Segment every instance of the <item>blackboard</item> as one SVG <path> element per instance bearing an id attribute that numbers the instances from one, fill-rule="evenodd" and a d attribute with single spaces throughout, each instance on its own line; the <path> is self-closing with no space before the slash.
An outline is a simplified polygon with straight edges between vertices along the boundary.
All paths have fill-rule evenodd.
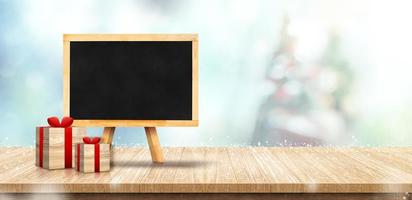
<path id="1" fill-rule="evenodd" d="M 192 100 L 193 74 L 192 41 L 70 41 L 70 77 L 69 88 L 70 92 L 69 99 L 70 108 L 69 115 L 75 119 L 100 120 L 192 120 Z"/>

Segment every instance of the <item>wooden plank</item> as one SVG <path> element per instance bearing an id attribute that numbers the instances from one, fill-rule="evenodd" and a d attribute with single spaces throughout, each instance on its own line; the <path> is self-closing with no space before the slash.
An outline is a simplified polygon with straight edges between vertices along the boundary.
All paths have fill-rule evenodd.
<path id="1" fill-rule="evenodd" d="M 2 147 L 4 148 L 0 148 L 0 157 L 1 155 L 0 164 L 0 171 L 4 171 L 14 167 L 16 166 L 16 163 L 12 162 L 9 160 L 13 160 L 20 156 L 22 158 L 18 160 L 19 164 L 23 162 L 30 161 L 31 161 L 35 162 L 35 158 L 34 151 L 32 151 L 32 149 L 27 148 L 9 147 Z M 33 154 L 33 158 L 31 157 L 25 156 L 28 154 Z"/>
<path id="2" fill-rule="evenodd" d="M 370 187 L 366 184 L 359 185 L 350 183 L 375 183 L 376 178 L 382 176 L 367 165 L 366 166 L 362 163 L 353 158 L 353 153 L 345 156 L 344 152 L 348 150 L 344 148 L 323 149 L 325 148 L 313 148 L 310 150 L 316 152 L 320 157 L 326 151 L 331 154 L 338 155 L 340 157 L 332 156 L 325 156 L 315 161 L 324 163 L 325 167 L 331 171 L 338 179 L 334 182 L 348 183 L 337 186 L 338 185 L 330 183 L 328 187 L 335 187 L 334 191 L 339 192 L 351 191 L 356 192 L 362 192 L 363 187 Z M 341 173 L 335 173 L 339 171 Z"/>
<path id="3" fill-rule="evenodd" d="M 217 148 L 208 147 L 204 147 L 205 153 L 203 160 L 204 164 L 205 163 L 200 171 L 202 176 L 199 182 L 201 183 L 205 183 L 203 190 L 205 192 L 211 191 L 215 190 L 214 185 L 218 184 L 217 183 L 218 176 L 217 171 L 218 164 L 217 159 L 217 157 L 219 153 L 219 149 Z"/>
<path id="4" fill-rule="evenodd" d="M 291 172 L 284 164 L 279 158 L 273 156 L 267 148 L 261 147 L 258 148 L 253 148 L 253 155 L 260 170 L 264 176 L 268 179 L 269 183 L 277 182 L 286 183 L 293 182 L 297 181 L 295 176 Z M 271 188 L 270 191 L 275 192 L 282 192 L 281 188 Z"/>
<path id="5" fill-rule="evenodd" d="M 410 200 L 410 194 L 358 194 L 327 194 L 329 193 L 323 194 L 281 194 L 277 193 L 271 194 L 264 194 L 260 193 L 254 194 L 249 193 L 245 194 L 228 193 L 224 194 L 208 193 L 194 194 L 196 193 L 172 194 L 147 193 L 141 194 L 127 194 L 121 193 L 97 194 L 93 194 L 87 193 L 89 194 L 0 194 L 0 199 L 26 200 L 27 199 L 44 199 L 87 200 L 98 200 L 102 199 L 121 200 L 139 199 L 146 200 L 191 200 L 195 199 L 200 200 L 207 200 L 211 199 L 216 200 Z"/>
<path id="6" fill-rule="evenodd" d="M 148 148 L 137 147 L 115 147 L 112 151 L 112 164 L 110 172 L 83 174 L 72 169 L 56 170 L 45 170 L 34 165 L 34 148 L 20 147 L 0 147 L 0 192 L 59 193 L 85 192 L 94 193 L 192 193 L 196 192 L 209 193 L 403 193 L 412 191 L 412 168 L 411 164 L 412 148 L 408 147 L 390 148 L 354 148 L 304 147 L 300 148 L 234 147 L 203 147 L 165 148 L 164 151 L 167 162 L 162 165 L 152 164 Z"/>
<path id="7" fill-rule="evenodd" d="M 241 147 L 237 147 L 233 148 L 227 148 L 227 151 L 229 156 L 229 160 L 228 160 L 232 166 L 235 176 L 238 187 L 236 190 L 239 191 L 251 190 L 255 192 L 254 186 L 256 186 L 256 181 L 255 181 L 253 172 L 250 171 L 248 166 L 256 165 L 256 163 L 251 163 L 247 162 L 247 160 L 249 152 L 243 152 Z M 246 166 L 245 163 L 249 163 Z"/>
<path id="8" fill-rule="evenodd" d="M 173 192 L 173 181 L 175 178 L 177 169 L 180 164 L 181 157 L 184 148 L 180 147 L 176 148 L 165 148 L 164 153 L 166 162 L 164 164 L 160 165 L 155 164 L 150 166 L 149 168 L 139 181 L 141 183 L 140 190 L 142 192 L 148 193 L 157 192 Z"/>
<path id="9" fill-rule="evenodd" d="M 179 164 L 177 168 L 175 177 L 173 181 L 173 192 L 180 192 L 180 193 L 188 191 L 205 191 L 202 179 L 203 173 L 203 167 L 208 164 L 204 161 L 205 155 L 205 148 L 198 149 L 190 148 L 184 148 Z"/>
<path id="10" fill-rule="evenodd" d="M 237 190 L 237 182 L 235 172 L 231 163 L 227 148 L 223 147 L 218 149 L 218 155 L 216 156 L 217 168 L 216 170 L 217 176 L 216 184 L 214 186 L 214 191 L 223 193 L 235 191 Z M 221 183 L 225 183 L 221 185 L 218 184 Z"/>
<path id="11" fill-rule="evenodd" d="M 112 169 L 109 174 L 111 175 L 109 180 L 105 180 L 102 182 L 110 182 L 115 184 L 120 183 L 126 183 L 124 184 L 140 182 L 142 178 L 147 171 L 151 169 L 152 164 L 150 154 L 148 148 L 114 148 L 113 152 L 114 156 L 112 163 Z M 129 184 L 130 189 L 136 191 L 140 191 L 139 185 Z"/>

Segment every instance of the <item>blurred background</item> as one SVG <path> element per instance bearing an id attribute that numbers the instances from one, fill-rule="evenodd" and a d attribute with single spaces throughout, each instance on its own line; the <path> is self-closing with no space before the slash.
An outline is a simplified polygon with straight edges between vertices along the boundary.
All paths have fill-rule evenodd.
<path id="1" fill-rule="evenodd" d="M 46 118 L 53 115 L 62 116 L 62 33 L 199 33 L 199 96 L 200 126 L 195 128 L 159 128 L 160 139 L 163 146 L 313 146 L 319 145 L 346 146 L 403 146 L 412 144 L 412 57 L 411 1 L 386 0 L 378 1 L 354 0 L 339 1 L 335 0 L 258 0 L 210 0 L 194 1 L 172 0 L 111 1 L 89 0 L 64 1 L 46 0 L 0 0 L 0 146 L 19 145 L 34 145 L 35 126 L 47 124 Z M 147 145 L 143 128 L 117 128 L 115 136 L 115 145 Z M 89 128 L 90 135 L 101 135 L 102 128 Z"/>

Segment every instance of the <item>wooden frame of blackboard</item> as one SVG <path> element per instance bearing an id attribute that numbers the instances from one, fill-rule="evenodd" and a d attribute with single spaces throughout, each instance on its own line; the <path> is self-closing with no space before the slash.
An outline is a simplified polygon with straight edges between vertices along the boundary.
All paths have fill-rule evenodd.
<path id="1" fill-rule="evenodd" d="M 63 62 L 64 66 L 63 81 L 63 95 L 64 115 L 69 116 L 70 114 L 70 42 L 73 41 L 192 41 L 192 68 L 193 66 L 192 75 L 192 120 L 92 120 L 74 120 L 73 126 L 86 126 L 109 127 L 122 127 L 141 126 L 145 127 L 168 126 L 182 127 L 187 126 L 198 126 L 198 34 L 64 34 L 63 39 Z"/>

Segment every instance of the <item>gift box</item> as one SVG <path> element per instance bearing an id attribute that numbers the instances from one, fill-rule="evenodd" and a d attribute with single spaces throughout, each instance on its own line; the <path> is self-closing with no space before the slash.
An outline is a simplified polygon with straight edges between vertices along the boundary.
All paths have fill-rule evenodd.
<path id="1" fill-rule="evenodd" d="M 83 142 L 85 143 L 77 144 L 76 151 L 76 170 L 85 173 L 110 171 L 110 144 L 99 144 L 100 138 L 94 138 L 84 137 Z"/>
<path id="2" fill-rule="evenodd" d="M 66 117 L 60 123 L 57 117 L 51 117 L 47 119 L 50 126 L 36 127 L 36 166 L 38 166 L 47 169 L 56 169 L 73 168 L 75 165 L 75 145 L 81 142 L 83 137 L 86 136 L 86 129 L 81 127 L 71 127 L 73 119 Z"/>

